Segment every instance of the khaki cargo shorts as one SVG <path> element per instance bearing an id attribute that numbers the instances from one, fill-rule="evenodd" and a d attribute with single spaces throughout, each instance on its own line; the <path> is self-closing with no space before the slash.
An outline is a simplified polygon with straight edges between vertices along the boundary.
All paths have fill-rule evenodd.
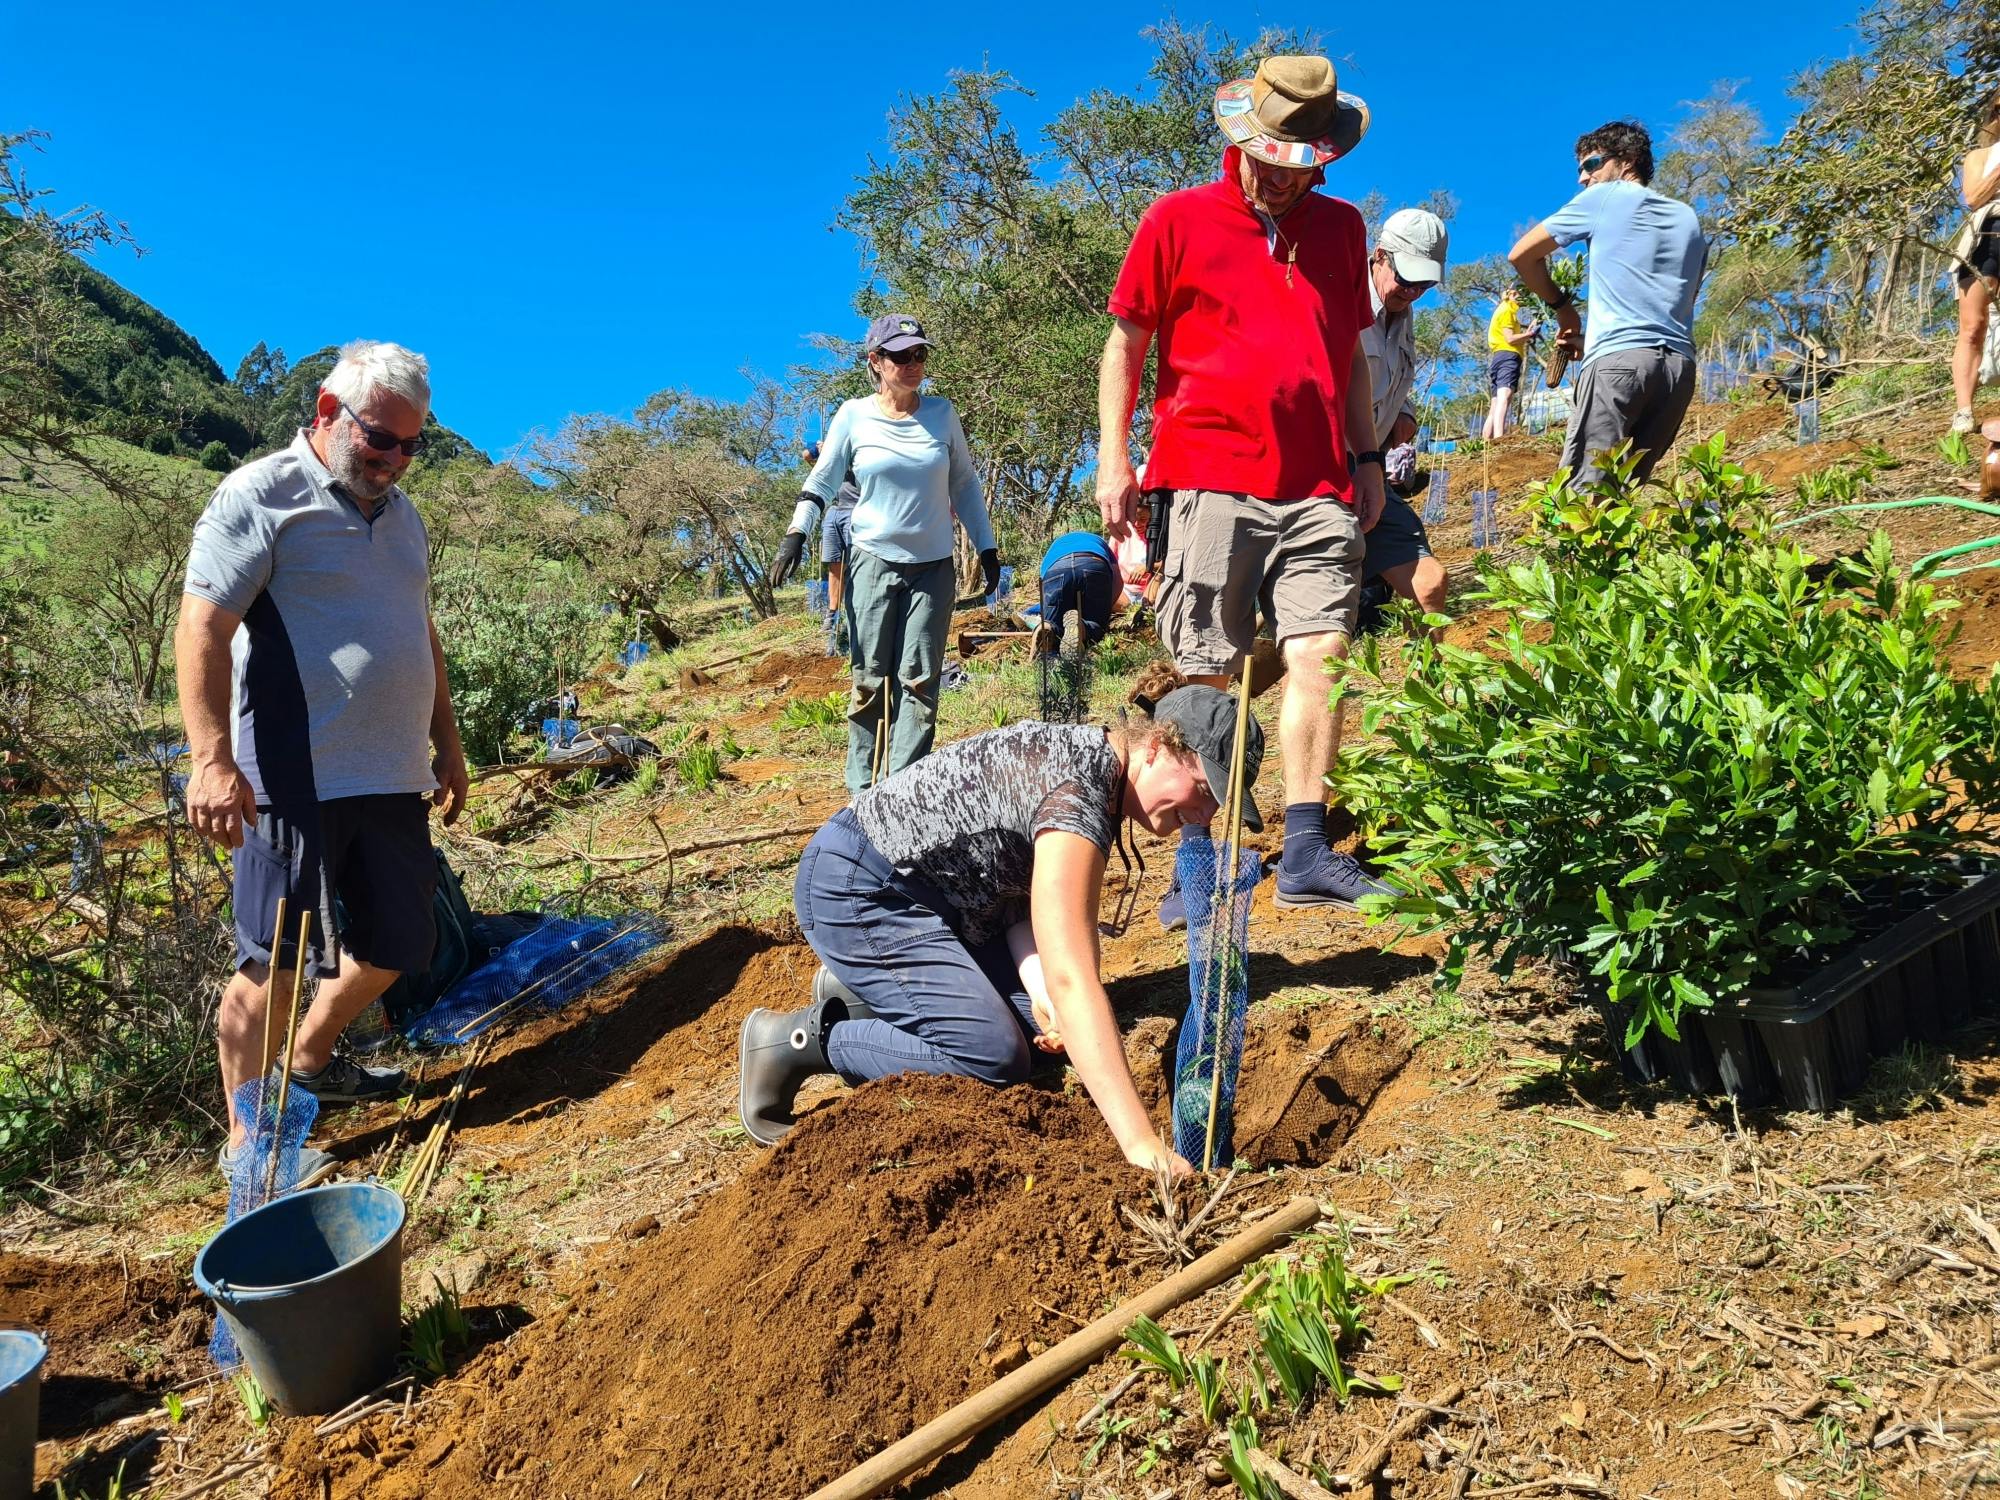
<path id="1" fill-rule="evenodd" d="M 1230 674 L 1254 644 L 1260 609 L 1276 622 L 1276 640 L 1333 632 L 1351 636 L 1355 628 L 1366 546 L 1355 509 L 1333 497 L 1274 502 L 1238 494 L 1200 490 L 1173 491 L 1157 609 L 1159 636 L 1179 671 L 1187 675 Z"/>

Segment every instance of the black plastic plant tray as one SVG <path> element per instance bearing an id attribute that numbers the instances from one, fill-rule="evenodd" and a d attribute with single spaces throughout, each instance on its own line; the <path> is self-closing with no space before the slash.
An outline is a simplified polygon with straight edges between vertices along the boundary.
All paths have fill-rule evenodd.
<path id="1" fill-rule="evenodd" d="M 1909 1041 L 1939 1042 L 1980 1016 L 2000 1013 L 2000 872 L 1986 874 L 1899 922 L 1788 988 L 1753 988 L 1706 1011 L 1683 1010 L 1678 1042 L 1651 1032 L 1632 1048 L 1623 1048 L 1624 1020 L 1599 1003 L 1625 1074 L 1638 1081 L 1664 1082 L 1695 1095 L 1728 1095 L 1750 1108 L 1779 1101 L 1793 1109 L 1827 1114 L 1863 1083 L 1874 1059 L 1897 1052 Z"/>

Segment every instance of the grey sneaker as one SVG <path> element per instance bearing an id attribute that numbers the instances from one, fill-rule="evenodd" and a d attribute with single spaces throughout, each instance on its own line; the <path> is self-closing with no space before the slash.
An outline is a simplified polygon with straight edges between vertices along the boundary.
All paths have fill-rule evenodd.
<path id="1" fill-rule="evenodd" d="M 336 1054 L 324 1068 L 314 1073 L 291 1072 L 291 1084 L 313 1094 L 322 1106 L 375 1102 L 399 1097 L 405 1090 L 407 1075 L 403 1070 L 391 1067 L 370 1067 L 359 1064 L 343 1054 Z"/>
<path id="2" fill-rule="evenodd" d="M 1375 895 L 1395 896 L 1394 889 L 1372 876 L 1353 856 L 1323 848 L 1315 865 L 1301 874 L 1292 874 L 1280 865 L 1275 902 L 1278 907 L 1290 909 L 1326 905 L 1354 911 L 1362 898 Z"/>
<path id="3" fill-rule="evenodd" d="M 299 1175 L 293 1190 L 315 1186 L 332 1177 L 338 1170 L 339 1163 L 326 1152 L 307 1146 L 301 1146 L 298 1153 Z M 247 1141 L 244 1148 L 233 1148 L 226 1143 L 218 1152 L 217 1165 L 225 1178 L 232 1178 L 242 1151 L 247 1148 Z"/>

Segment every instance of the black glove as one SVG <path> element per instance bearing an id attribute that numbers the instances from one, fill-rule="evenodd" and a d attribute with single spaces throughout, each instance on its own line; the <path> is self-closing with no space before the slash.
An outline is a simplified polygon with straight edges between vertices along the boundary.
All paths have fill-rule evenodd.
<path id="1" fill-rule="evenodd" d="M 802 533 L 789 530 L 780 544 L 769 577 L 771 588 L 781 587 L 799 565 L 806 539 Z"/>
<path id="2" fill-rule="evenodd" d="M 978 554 L 984 585 L 984 592 L 989 596 L 997 592 L 1000 576 L 1000 563 L 997 548 L 986 548 Z"/>

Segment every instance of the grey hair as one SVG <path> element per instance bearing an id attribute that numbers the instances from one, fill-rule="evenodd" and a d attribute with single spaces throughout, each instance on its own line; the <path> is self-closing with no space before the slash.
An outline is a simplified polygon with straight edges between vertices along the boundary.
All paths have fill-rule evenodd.
<path id="1" fill-rule="evenodd" d="M 395 343 L 362 339 L 350 342 L 341 349 L 339 361 L 322 383 L 322 389 L 352 406 L 359 406 L 372 391 L 383 390 L 402 398 L 420 412 L 429 413 L 431 395 L 426 358 Z"/>

